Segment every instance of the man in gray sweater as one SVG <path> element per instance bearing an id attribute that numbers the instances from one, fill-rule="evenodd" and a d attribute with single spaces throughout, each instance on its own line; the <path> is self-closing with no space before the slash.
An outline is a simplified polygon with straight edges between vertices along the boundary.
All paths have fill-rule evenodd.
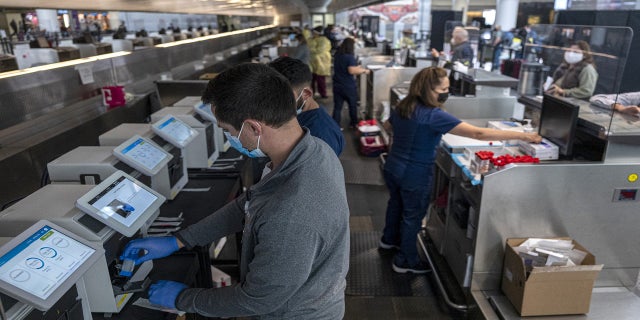
<path id="1" fill-rule="evenodd" d="M 261 64 L 242 64 L 224 72 L 210 82 L 203 96 L 203 101 L 211 104 L 220 126 L 250 154 L 256 156 L 269 156 L 273 170 L 239 197 L 208 217 L 170 237 L 137 239 L 129 243 L 123 253 L 123 257 L 137 257 L 140 252 L 147 252 L 144 256 L 135 259 L 136 264 L 168 255 L 181 248 L 208 244 L 225 236 L 242 230 L 241 274 L 238 285 L 221 288 L 189 288 L 180 282 L 160 281 L 152 285 L 149 291 L 149 300 L 155 304 L 212 317 L 256 316 L 261 319 L 342 319 L 344 312 L 344 292 L 348 268 L 349 246 L 348 210 L 343 173 L 340 162 L 330 147 L 301 128 L 296 119 L 295 98 L 286 79 L 273 69 Z"/>

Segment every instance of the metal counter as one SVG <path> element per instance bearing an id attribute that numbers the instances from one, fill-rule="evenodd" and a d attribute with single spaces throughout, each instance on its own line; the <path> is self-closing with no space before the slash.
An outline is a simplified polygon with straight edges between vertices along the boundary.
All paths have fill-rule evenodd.
<path id="1" fill-rule="evenodd" d="M 595 288 L 592 294 L 590 313 L 583 315 L 549 316 L 543 317 L 521 317 L 513 307 L 507 297 L 498 291 L 489 291 L 485 292 L 475 291 L 473 293 L 475 300 L 480 302 L 479 306 L 486 319 L 497 320 L 514 320 L 527 319 L 550 320 L 605 320 L 614 319 L 618 320 L 631 319 L 636 319 L 638 314 L 640 314 L 640 299 L 632 292 L 624 288 Z"/>
<path id="2" fill-rule="evenodd" d="M 223 34 L 213 39 L 183 44 L 170 42 L 166 48 L 158 46 L 104 59 L 93 58 L 77 60 L 92 68 L 94 82 L 86 85 L 81 84 L 76 66 L 63 64 L 46 66 L 55 68 L 35 72 L 27 69 L 0 74 L 0 171 L 3 179 L 0 185 L 0 204 L 27 195 L 40 187 L 44 170 L 48 162 L 80 145 L 97 145 L 97 136 L 124 122 L 145 122 L 155 98 L 155 81 L 170 72 L 174 79 L 187 78 L 241 56 L 249 60 L 249 49 L 273 38 L 275 27 L 258 30 L 249 30 L 245 33 L 227 35 Z M 125 85 L 126 92 L 134 94 L 134 99 L 125 106 L 111 110 L 103 106 L 99 89 L 117 82 Z"/>
<path id="3" fill-rule="evenodd" d="M 632 311 L 640 307 L 640 299 L 633 292 L 640 269 L 640 247 L 634 245 L 635 231 L 640 223 L 638 212 L 640 196 L 632 201 L 620 201 L 614 196 L 619 189 L 640 191 L 640 182 L 633 179 L 633 174 L 640 173 L 638 158 L 631 162 L 621 163 L 593 162 L 585 163 L 548 161 L 538 165 L 517 165 L 484 175 L 481 184 L 474 185 L 453 160 L 454 152 L 465 147 L 446 145 L 443 138 L 443 144 L 438 148 L 432 202 L 446 191 L 448 204 L 442 209 L 432 208 L 427 225 L 427 233 L 435 245 L 436 251 L 444 257 L 460 287 L 472 294 L 487 318 L 514 319 L 514 309 L 500 292 L 505 241 L 509 238 L 566 236 L 577 240 L 596 256 L 596 263 L 605 265 L 596 281 L 591 310 L 586 319 L 636 319 L 638 314 L 614 309 L 623 305 Z M 579 317 L 554 317 L 548 319 L 585 319 L 585 315 Z M 637 141 L 635 147 L 640 149 Z"/>
<path id="4" fill-rule="evenodd" d="M 361 112 L 364 112 L 368 119 L 377 118 L 381 115 L 383 101 L 389 102 L 390 98 L 390 88 L 397 84 L 410 81 L 419 70 L 418 68 L 400 67 L 372 67 L 370 64 L 371 73 L 361 75 L 360 82 Z"/>
<path id="5" fill-rule="evenodd" d="M 452 71 L 453 73 L 457 73 L 461 80 L 461 86 L 460 91 L 461 95 L 474 95 L 480 97 L 490 97 L 498 95 L 509 95 L 510 89 L 517 87 L 519 80 L 514 78 L 480 69 L 470 69 L 466 72 L 456 71 Z"/>

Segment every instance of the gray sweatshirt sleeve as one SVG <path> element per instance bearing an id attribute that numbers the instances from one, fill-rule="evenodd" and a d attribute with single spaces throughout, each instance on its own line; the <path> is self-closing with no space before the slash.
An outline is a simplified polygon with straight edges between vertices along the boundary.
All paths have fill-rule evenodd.
<path id="1" fill-rule="evenodd" d="M 184 290 L 177 298 L 176 305 L 179 310 L 198 313 L 210 317 L 227 317 L 261 315 L 268 314 L 282 307 L 308 279 L 314 259 L 322 253 L 323 241 L 317 232 L 306 226 L 287 221 L 277 221 L 275 225 L 268 226 L 270 222 L 266 222 L 258 231 L 258 240 L 255 249 L 255 255 L 248 268 L 249 271 L 244 282 L 230 287 L 215 289 L 192 288 Z"/>
<path id="2" fill-rule="evenodd" d="M 238 197 L 210 215 L 196 223 L 177 233 L 175 235 L 189 249 L 195 246 L 207 245 L 225 236 L 242 230 L 244 214 L 243 209 L 245 201 L 245 193 Z"/>
<path id="3" fill-rule="evenodd" d="M 582 99 L 586 99 L 590 98 L 595 90 L 596 84 L 598 80 L 598 74 L 594 67 L 589 64 L 580 72 L 579 77 L 579 86 L 574 88 L 569 89 L 565 89 L 565 96 L 572 97 Z"/>

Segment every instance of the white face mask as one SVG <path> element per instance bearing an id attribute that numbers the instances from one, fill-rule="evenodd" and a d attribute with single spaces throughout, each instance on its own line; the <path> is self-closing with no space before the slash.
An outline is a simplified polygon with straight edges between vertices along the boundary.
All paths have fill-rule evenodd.
<path id="1" fill-rule="evenodd" d="M 297 115 L 301 114 L 305 104 L 307 100 L 303 100 L 303 102 L 301 106 L 297 108 L 296 112 L 297 114 Z M 296 106 L 298 102 L 302 96 L 304 92 L 305 88 L 304 90 L 303 88 L 299 95 L 296 99 Z"/>
<path id="2" fill-rule="evenodd" d="M 579 62 L 582 61 L 583 57 L 583 53 L 579 52 L 577 52 L 567 51 L 566 53 L 565 51 L 564 57 L 565 61 L 570 64 L 574 64 Z"/>

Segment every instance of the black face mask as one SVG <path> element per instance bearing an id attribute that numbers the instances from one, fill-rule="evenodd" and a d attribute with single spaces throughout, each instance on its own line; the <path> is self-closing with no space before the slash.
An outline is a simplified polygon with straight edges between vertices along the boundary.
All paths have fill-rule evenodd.
<path id="1" fill-rule="evenodd" d="M 439 93 L 438 96 L 437 101 L 440 103 L 445 103 L 447 100 L 449 96 L 449 93 L 447 92 L 443 93 Z"/>

